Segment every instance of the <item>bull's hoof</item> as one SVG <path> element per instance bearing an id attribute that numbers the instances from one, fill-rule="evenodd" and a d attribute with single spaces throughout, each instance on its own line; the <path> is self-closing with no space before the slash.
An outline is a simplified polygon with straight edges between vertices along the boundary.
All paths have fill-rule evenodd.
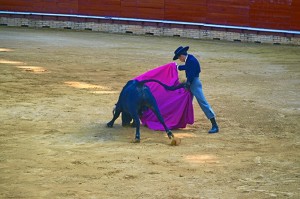
<path id="1" fill-rule="evenodd" d="M 174 136 L 172 132 L 170 130 L 167 134 L 169 139 L 170 139 L 174 138 Z"/>
<path id="2" fill-rule="evenodd" d="M 110 121 L 108 124 L 107 122 L 107 127 L 112 128 L 113 126 L 113 125 Z"/>

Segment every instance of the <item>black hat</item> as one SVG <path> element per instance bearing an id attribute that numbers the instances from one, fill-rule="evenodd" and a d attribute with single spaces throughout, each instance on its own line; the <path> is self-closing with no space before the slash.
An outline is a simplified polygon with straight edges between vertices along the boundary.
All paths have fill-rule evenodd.
<path id="1" fill-rule="evenodd" d="M 189 46 L 183 47 L 181 46 L 177 48 L 174 52 L 175 56 L 174 54 L 173 60 L 177 60 L 180 55 L 187 53 L 187 52 L 189 48 Z"/>

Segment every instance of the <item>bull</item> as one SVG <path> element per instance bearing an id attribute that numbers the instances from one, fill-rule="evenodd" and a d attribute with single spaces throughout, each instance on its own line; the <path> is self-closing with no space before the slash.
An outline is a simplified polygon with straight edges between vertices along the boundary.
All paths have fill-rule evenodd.
<path id="1" fill-rule="evenodd" d="M 132 80 L 128 81 L 126 85 L 123 88 L 120 94 L 119 98 L 113 111 L 113 117 L 111 121 L 107 123 L 107 127 L 112 128 L 116 119 L 122 114 L 122 126 L 129 126 L 131 125 L 136 128 L 135 138 L 134 142 L 139 143 L 140 141 L 140 122 L 139 118 L 142 116 L 143 112 L 149 108 L 154 112 L 159 121 L 163 126 L 166 132 L 169 139 L 175 138 L 170 129 L 167 127 L 162 116 L 160 112 L 155 98 L 152 94 L 150 88 L 144 83 L 151 82 L 155 82 L 161 85 L 168 90 L 175 90 L 181 88 L 186 87 L 186 83 L 182 83 L 177 86 L 173 86 L 171 87 L 164 84 L 159 81 L 152 79 L 148 80 L 142 80 L 144 81 Z M 132 124 L 129 123 L 133 120 Z"/>

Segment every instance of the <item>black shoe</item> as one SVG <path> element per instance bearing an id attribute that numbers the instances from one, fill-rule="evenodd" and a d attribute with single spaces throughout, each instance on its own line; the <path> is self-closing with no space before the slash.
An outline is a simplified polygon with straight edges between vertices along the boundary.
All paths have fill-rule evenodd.
<path id="1" fill-rule="evenodd" d="M 211 118 L 210 120 L 212 124 L 212 126 L 211 130 L 210 130 L 207 132 L 211 134 L 219 132 L 219 128 L 215 119 L 216 118 Z"/>
<path id="2" fill-rule="evenodd" d="M 216 133 L 219 132 L 219 129 L 217 125 L 213 125 L 212 128 L 207 132 L 210 134 Z"/>

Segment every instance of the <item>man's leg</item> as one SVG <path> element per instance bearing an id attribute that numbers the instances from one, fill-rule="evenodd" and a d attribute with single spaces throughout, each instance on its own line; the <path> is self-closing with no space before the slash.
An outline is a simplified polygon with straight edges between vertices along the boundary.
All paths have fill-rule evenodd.
<path id="1" fill-rule="evenodd" d="M 208 119 L 210 119 L 212 126 L 211 130 L 209 130 L 209 133 L 216 133 L 220 130 L 219 129 L 215 119 L 215 114 L 213 110 L 207 101 L 205 97 L 202 89 L 202 85 L 199 79 L 200 78 L 195 78 L 191 86 L 191 91 L 197 100 L 198 103 L 204 113 Z"/>

